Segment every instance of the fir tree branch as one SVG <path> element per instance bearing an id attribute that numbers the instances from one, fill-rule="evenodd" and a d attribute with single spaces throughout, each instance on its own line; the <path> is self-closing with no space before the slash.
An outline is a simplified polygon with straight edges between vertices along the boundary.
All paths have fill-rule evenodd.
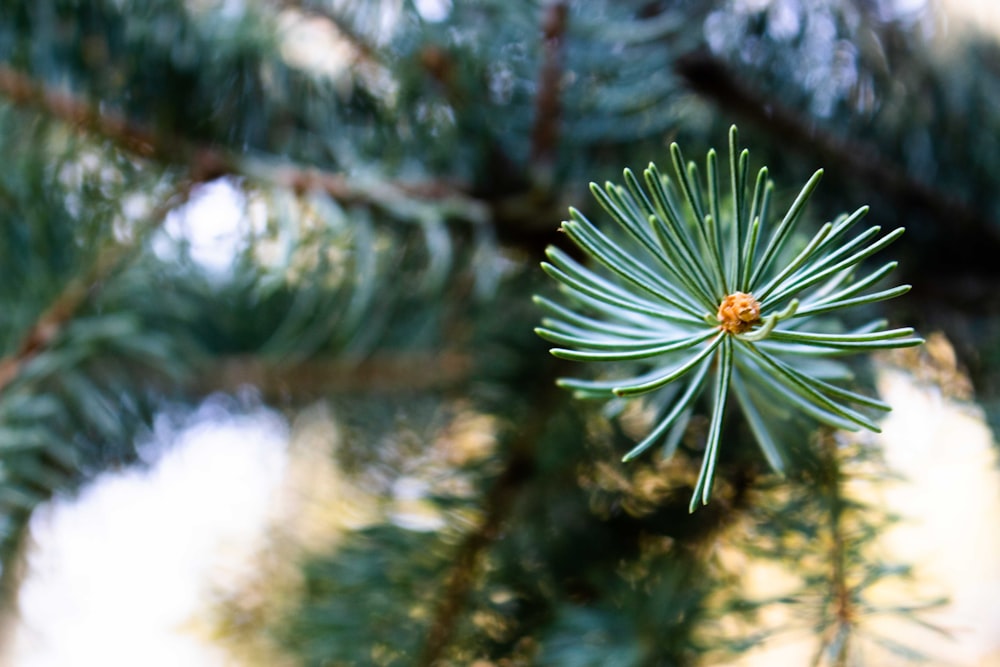
<path id="1" fill-rule="evenodd" d="M 846 510 L 845 500 L 842 494 L 843 475 L 836 442 L 833 437 L 828 435 L 823 440 L 822 447 L 823 457 L 824 485 L 829 503 L 829 526 L 831 537 L 830 553 L 831 567 L 831 590 L 834 622 L 825 634 L 824 641 L 827 646 L 833 645 L 837 636 L 847 629 L 846 638 L 840 643 L 836 653 L 835 667 L 846 667 L 850 653 L 850 631 L 854 626 L 855 618 L 852 589 L 847 580 L 847 539 L 844 534 L 844 514 Z"/>
<path id="2" fill-rule="evenodd" d="M 342 203 L 383 207 L 396 205 L 407 200 L 428 200 L 443 205 L 453 216 L 480 223 L 488 218 L 487 210 L 481 203 L 462 194 L 459 189 L 447 183 L 411 184 L 392 182 L 365 184 L 349 181 L 344 175 L 278 161 L 273 158 L 261 158 L 239 155 L 218 147 L 197 145 L 178 136 L 164 136 L 111 112 L 98 110 L 89 102 L 49 88 L 13 68 L 0 63 L 0 94 L 16 106 L 41 112 L 68 124 L 87 134 L 107 140 L 117 147 L 139 157 L 186 168 L 190 182 L 204 182 L 228 175 L 243 176 L 301 193 L 313 190 L 321 190 Z"/>
<path id="3" fill-rule="evenodd" d="M 105 279 L 122 266 L 136 249 L 138 243 L 128 244 L 110 244 L 100 251 L 91 267 L 83 274 L 69 281 L 62 291 L 28 330 L 14 352 L 0 359 L 0 393 L 13 382 L 27 363 L 51 346 L 67 323 L 73 318 L 81 306 L 99 290 Z M 170 211 L 186 201 L 197 183 L 190 180 L 179 183 L 152 211 L 147 217 L 147 232 L 159 226 Z"/>
<path id="4" fill-rule="evenodd" d="M 430 626 L 421 657 L 417 663 L 418 667 L 431 667 L 438 663 L 454 635 L 469 593 L 474 583 L 484 553 L 497 537 L 501 526 L 513 505 L 518 492 L 534 467 L 533 460 L 524 454 L 512 450 L 505 467 L 486 498 L 484 516 L 479 528 L 467 536 L 459 547 Z"/>
<path id="5" fill-rule="evenodd" d="M 534 474 L 536 445 L 549 425 L 553 411 L 559 405 L 560 393 L 550 378 L 542 377 L 535 383 L 539 388 L 522 428 L 515 432 L 509 447 L 505 465 L 485 499 L 482 519 L 477 529 L 467 535 L 458 548 L 433 616 L 420 658 L 416 663 L 419 667 L 432 667 L 438 664 L 454 636 L 470 591 L 474 585 L 481 561 L 491 544 L 499 537 L 502 525 L 512 510 L 518 495 Z"/>
<path id="6" fill-rule="evenodd" d="M 4 64 L 0 64 L 0 94 L 15 106 L 41 111 L 86 133 L 100 136 L 129 153 L 145 158 L 154 157 L 158 144 L 155 137 L 148 131 L 120 117 L 98 111 L 94 106 L 65 93 L 48 89 L 28 76 Z"/>
<path id="7" fill-rule="evenodd" d="M 993 259 L 1000 254 L 1000 235 L 995 224 L 974 207 L 929 184 L 916 179 L 882 158 L 873 146 L 835 136 L 797 114 L 790 108 L 752 88 L 737 76 L 726 63 L 702 50 L 679 57 L 674 64 L 675 71 L 693 91 L 730 113 L 746 119 L 778 139 L 783 147 L 806 153 L 827 166 L 839 165 L 838 172 L 851 175 L 858 181 L 888 194 L 903 211 L 919 209 L 931 214 L 949 233 L 941 238 L 942 242 L 953 243 L 952 239 L 959 238 L 958 247 L 946 249 L 936 246 L 935 252 L 941 257 L 966 257 L 972 248 L 976 247 L 977 256 Z M 955 227 L 965 228 L 963 234 L 954 234 Z"/>
<path id="8" fill-rule="evenodd" d="M 0 64 L 0 94 L 16 106 L 41 112 L 67 124 L 81 132 L 107 141 L 116 147 L 140 158 L 186 167 L 189 175 L 150 216 L 152 226 L 158 226 L 168 212 L 185 201 L 197 184 L 226 175 L 241 175 L 299 192 L 321 190 L 343 203 L 377 206 L 397 206 L 411 199 L 432 200 L 458 217 L 477 222 L 485 221 L 488 215 L 485 207 L 448 184 L 438 183 L 412 185 L 393 183 L 354 184 L 339 174 L 261 159 L 234 155 L 222 149 L 197 145 L 178 137 L 165 137 L 114 113 L 99 110 L 87 101 L 50 89 L 7 65 Z M 133 247 L 114 245 L 102 252 L 89 272 L 69 284 L 27 332 L 13 353 L 0 359 L 0 392 L 16 378 L 24 364 L 48 347 L 90 294 L 93 287 L 117 267 Z M 378 385 L 384 378 L 373 381 Z"/>

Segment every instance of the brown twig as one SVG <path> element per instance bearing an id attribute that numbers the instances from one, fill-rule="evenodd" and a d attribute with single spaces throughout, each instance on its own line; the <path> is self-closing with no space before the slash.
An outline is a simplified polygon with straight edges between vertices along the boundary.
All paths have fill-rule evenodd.
<path id="1" fill-rule="evenodd" d="M 544 379 L 538 380 L 539 392 L 523 425 L 513 436 L 504 467 L 484 501 L 483 517 L 477 529 L 468 534 L 458 548 L 433 616 L 420 658 L 416 663 L 419 667 L 432 667 L 440 662 L 455 633 L 470 591 L 474 584 L 484 555 L 492 543 L 500 536 L 503 525 L 514 506 L 519 494 L 534 473 L 536 443 L 543 435 L 555 405 L 560 398 L 559 390 L 549 376 L 543 373 Z"/>
<path id="2" fill-rule="evenodd" d="M 59 91 L 51 90 L 28 76 L 4 64 L 0 64 L 0 94 L 16 106 L 41 112 L 67 124 L 83 133 L 105 140 L 122 150 L 142 158 L 187 167 L 187 177 L 150 216 L 158 225 L 170 210 L 186 200 L 197 184 L 229 174 L 240 174 L 299 192 L 321 190 L 339 201 L 377 206 L 393 206 L 410 199 L 429 199 L 445 206 L 452 213 L 473 221 L 484 221 L 487 215 L 483 205 L 439 184 L 433 186 L 386 183 L 362 184 L 350 183 L 343 175 L 265 160 L 244 158 L 219 148 L 200 146 L 178 137 L 164 137 L 117 114 L 99 110 L 89 102 Z M 64 325 L 78 309 L 92 288 L 117 265 L 128 247 L 115 245 L 100 255 L 88 274 L 70 282 L 49 308 L 39 317 L 13 353 L 0 360 L 0 392 L 13 381 L 25 364 L 50 345 Z"/>
<path id="3" fill-rule="evenodd" d="M 957 257 L 966 255 L 971 243 L 985 243 L 994 259 L 1000 252 L 1000 232 L 995 224 L 974 207 L 929 184 L 916 179 L 882 158 L 874 146 L 835 136 L 746 84 L 730 68 L 726 63 L 706 52 L 698 51 L 678 58 L 674 64 L 675 71 L 693 91 L 781 140 L 782 146 L 807 153 L 825 163 L 840 165 L 842 172 L 892 197 L 903 211 L 922 210 L 937 219 L 950 231 L 943 239 L 954 238 L 955 227 L 963 229 L 962 237 L 953 249 Z M 938 248 L 940 257 L 948 257 L 950 250 Z"/>
<path id="4" fill-rule="evenodd" d="M 293 394 L 300 396 L 327 394 L 331 392 L 368 392 L 389 393 L 397 391 L 446 391 L 462 385 L 470 376 L 472 369 L 471 360 L 467 354 L 454 350 L 441 350 L 423 353 L 392 354 L 383 353 L 355 362 L 349 362 L 338 359 L 320 359 L 294 364 L 270 363 L 257 357 L 227 357 L 214 363 L 196 378 L 197 390 L 204 393 L 216 391 L 234 391 L 245 384 L 260 387 L 266 396 L 273 395 L 279 396 Z"/>
<path id="5" fill-rule="evenodd" d="M 451 213 L 477 223 L 487 218 L 486 208 L 479 202 L 467 197 L 456 187 L 440 183 L 426 184 L 389 183 L 362 184 L 350 181 L 344 175 L 282 162 L 272 159 L 250 158 L 217 147 L 198 145 L 180 137 L 159 135 L 151 130 L 111 112 L 98 110 L 89 102 L 61 92 L 50 90 L 30 77 L 0 63 L 0 95 L 19 107 L 37 110 L 66 123 L 85 133 L 107 140 L 120 149 L 140 157 L 186 168 L 189 180 L 193 183 L 204 182 L 228 175 L 246 176 L 258 181 L 287 188 L 297 192 L 322 191 L 341 202 L 379 207 L 392 206 L 403 201 L 424 200 L 447 204 Z"/>
<path id="6" fill-rule="evenodd" d="M 855 613 L 852 590 L 847 576 L 848 545 L 844 527 L 846 504 L 843 494 L 843 474 L 836 441 L 832 436 L 826 436 L 822 445 L 824 468 L 823 488 L 829 499 L 830 561 L 831 568 L 830 581 L 834 622 L 824 635 L 824 640 L 831 646 L 844 628 L 848 628 L 846 639 L 840 642 L 835 658 L 836 667 L 845 667 L 848 663 L 851 636 L 850 632 L 855 623 Z"/>
<path id="7" fill-rule="evenodd" d="M 568 6 L 563 0 L 553 0 L 544 10 L 542 25 L 542 62 L 538 77 L 538 93 L 535 103 L 535 120 L 532 132 L 531 155 L 532 162 L 535 167 L 545 172 L 551 171 L 555 160 L 558 141 L 561 112 L 561 88 L 563 48 L 568 15 Z"/>
<path id="8" fill-rule="evenodd" d="M 486 512 L 478 529 L 469 535 L 460 546 L 445 584 L 424 645 L 423 652 L 417 664 L 421 667 L 431 667 L 439 662 L 454 635 L 462 611 L 479 569 L 479 563 L 488 546 L 495 540 L 524 480 L 531 474 L 532 460 L 514 453 L 508 460 L 505 468 L 494 484 L 485 501 Z"/>
<path id="9" fill-rule="evenodd" d="M 205 181 L 233 171 L 232 161 L 220 151 L 197 147 L 176 137 L 167 138 L 159 137 L 150 130 L 119 115 L 97 109 L 94 105 L 66 93 L 49 89 L 28 76 L 6 65 L 0 64 L 0 94 L 16 106 L 40 111 L 67 124 L 84 133 L 103 138 L 122 150 L 139 157 L 170 163 L 182 162 L 188 164 L 192 180 Z"/>
<path id="10" fill-rule="evenodd" d="M 82 275 L 70 280 L 61 292 L 28 330 L 14 352 L 0 359 L 0 393 L 13 382 L 26 364 L 50 347 L 66 324 L 93 293 L 95 285 L 99 285 L 121 265 L 132 251 L 134 246 L 117 244 L 106 248 L 99 254 L 91 267 Z M 196 182 L 184 181 L 171 192 L 148 216 L 150 230 L 160 225 L 170 211 L 188 199 Z"/>
<path id="11" fill-rule="evenodd" d="M 118 117 L 100 113 L 92 107 L 67 94 L 46 89 L 27 76 L 4 64 L 0 64 L 0 93 L 16 106 L 43 109 L 50 115 L 89 133 L 100 135 L 131 153 L 145 157 L 153 157 L 156 144 L 154 137 L 144 130 Z"/>

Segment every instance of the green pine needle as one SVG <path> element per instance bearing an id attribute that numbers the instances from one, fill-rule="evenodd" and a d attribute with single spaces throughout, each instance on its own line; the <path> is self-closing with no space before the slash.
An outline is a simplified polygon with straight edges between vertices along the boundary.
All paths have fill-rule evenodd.
<path id="1" fill-rule="evenodd" d="M 772 185 L 765 166 L 749 188 L 749 151 L 739 151 L 735 126 L 729 133 L 729 179 L 722 179 L 715 150 L 708 152 L 703 183 L 696 163 L 686 161 L 678 145 L 671 145 L 672 177 L 662 173 L 652 162 L 639 179 L 631 170 L 624 170 L 625 186 L 591 184 L 592 194 L 625 234 L 603 231 L 574 208 L 561 230 L 603 269 L 586 267 L 556 248 L 549 248 L 542 268 L 562 285 L 565 305 L 539 296 L 534 301 L 549 313 L 536 333 L 556 345 L 551 354 L 574 361 L 632 362 L 633 374 L 610 380 L 560 379 L 559 384 L 581 398 L 629 398 L 660 391 L 678 382 L 682 386 L 648 435 L 623 457 L 629 462 L 660 441 L 667 442 L 667 456 L 677 447 L 677 436 L 706 387 L 712 386 L 712 405 L 704 457 L 691 502 L 691 512 L 710 498 L 726 408 L 732 392 L 770 466 L 780 474 L 786 467 L 771 410 L 761 410 L 761 393 L 782 400 L 788 407 L 835 428 L 879 430 L 864 410 L 888 412 L 886 403 L 831 383 L 851 376 L 834 358 L 845 354 L 920 345 L 924 341 L 910 328 L 886 329 L 883 321 L 850 332 L 816 316 L 897 297 L 911 289 L 907 284 L 868 292 L 897 266 L 891 261 L 857 279 L 858 265 L 900 237 L 902 228 L 881 236 L 877 226 L 849 238 L 847 234 L 868 212 L 867 206 L 825 224 L 804 244 L 796 240 L 805 207 L 822 176 L 822 169 L 810 178 L 779 222 L 769 232 Z M 729 183 L 729 201 L 723 201 L 720 186 Z"/>

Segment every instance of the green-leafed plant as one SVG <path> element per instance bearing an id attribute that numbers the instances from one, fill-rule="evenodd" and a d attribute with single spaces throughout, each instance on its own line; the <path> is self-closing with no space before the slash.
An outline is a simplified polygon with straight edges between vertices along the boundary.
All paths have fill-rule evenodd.
<path id="1" fill-rule="evenodd" d="M 670 146 L 676 181 L 652 164 L 643 172 L 645 187 L 631 170 L 624 170 L 625 186 L 590 184 L 595 198 L 627 234 L 621 240 L 602 231 L 574 208 L 561 230 L 607 271 L 590 269 L 557 248 L 549 247 L 543 269 L 560 283 L 569 306 L 538 296 L 535 301 L 550 313 L 536 333 L 561 347 L 551 350 L 554 356 L 577 361 L 639 362 L 639 371 L 624 377 L 592 379 L 563 378 L 558 382 L 581 398 L 615 399 L 651 395 L 662 410 L 654 429 L 624 457 L 627 462 L 661 440 L 668 456 L 674 452 L 701 393 L 713 375 L 711 418 L 703 461 L 689 509 L 709 500 L 727 400 L 733 392 L 769 464 L 780 473 L 785 467 L 771 403 L 777 400 L 835 428 L 880 430 L 865 410 L 889 411 L 886 403 L 835 384 L 851 378 L 846 367 L 830 359 L 854 352 L 919 345 L 922 341 L 911 328 L 886 329 L 885 321 L 875 321 L 849 331 L 825 314 L 898 296 L 910 290 L 907 285 L 869 291 L 897 266 L 892 261 L 858 277 L 859 264 L 901 236 L 902 227 L 880 237 L 877 225 L 854 235 L 850 233 L 868 211 L 866 206 L 823 225 L 807 242 L 794 233 L 808 199 L 823 174 L 818 170 L 808 181 L 779 223 L 768 233 L 773 188 L 766 167 L 759 170 L 752 192 L 748 186 L 749 152 L 738 152 L 736 127 L 730 130 L 730 197 L 723 200 L 716 151 L 707 153 L 707 182 L 702 182 L 695 162 L 686 162 L 677 144 Z"/>

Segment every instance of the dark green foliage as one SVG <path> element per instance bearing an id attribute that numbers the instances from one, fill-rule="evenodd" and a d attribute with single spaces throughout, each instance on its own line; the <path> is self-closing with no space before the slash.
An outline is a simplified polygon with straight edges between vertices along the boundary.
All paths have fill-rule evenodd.
<path id="1" fill-rule="evenodd" d="M 870 586 L 911 572 L 881 559 L 873 545 L 891 518 L 851 486 L 861 478 L 890 478 L 872 453 L 831 428 L 870 423 L 871 415 L 845 416 L 845 401 L 880 410 L 864 355 L 851 367 L 803 358 L 802 374 L 861 386 L 854 395 L 822 386 L 829 402 L 806 399 L 759 357 L 719 356 L 735 380 L 689 400 L 690 410 L 661 441 L 676 455 L 619 462 L 682 397 L 683 387 L 666 386 L 643 410 L 603 390 L 608 405 L 575 400 L 554 382 L 577 371 L 531 332 L 543 313 L 530 299 L 553 288 L 536 266 L 550 245 L 557 270 L 602 271 L 573 240 L 635 268 L 647 233 L 634 248 L 608 214 L 628 226 L 650 184 L 630 172 L 622 186 L 587 193 L 587 182 L 621 181 L 626 166 L 684 164 L 672 141 L 694 156 L 723 141 L 732 123 L 775 182 L 772 211 L 783 213 L 812 173 L 824 168 L 824 185 L 775 246 L 785 249 L 758 278 L 771 279 L 823 228 L 824 218 L 863 201 L 872 205 L 864 223 L 909 232 L 892 250 L 901 261 L 896 281 L 915 285 L 903 300 L 864 302 L 861 316 L 948 334 L 995 424 L 1000 331 L 996 296 L 1000 160 L 991 138 L 1000 121 L 994 39 L 967 34 L 948 51 L 935 40 L 945 25 L 930 9 L 894 15 L 885 3 L 814 0 L 778 3 L 586 0 L 444 2 L 435 16 L 425 3 L 375 1 L 0 0 L 0 590 L 12 600 L 32 512 L 55 495 L 71 494 L 103 472 L 140 461 L 134 444 L 158 413 L 190 410 L 214 391 L 236 392 L 248 384 L 292 419 L 318 402 L 330 407 L 343 441 L 331 454 L 340 473 L 379 500 L 365 526 L 342 530 L 309 554 L 289 553 L 303 584 L 280 614 L 249 620 L 242 632 L 272 639 L 293 665 L 695 665 L 731 661 L 774 633 L 806 627 L 826 664 L 843 665 L 866 640 L 867 618 L 884 612 L 923 623 L 919 598 L 877 609 L 864 595 Z M 183 243 L 172 247 L 163 230 L 170 212 L 197 198 L 203 183 L 232 188 L 244 202 L 237 256 L 225 271 L 207 271 Z M 793 593 L 762 599 L 746 594 L 742 563 L 732 556 L 776 562 L 802 583 Z M 786 352 L 809 330 L 828 353 L 844 331 L 807 313 L 768 340 L 727 342 Z M 391 511 L 399 481 L 418 480 L 437 522 L 418 532 Z M 747 237 L 750 217 L 728 222 L 711 209 L 703 243 L 727 278 L 741 276 L 737 253 L 714 252 L 711 231 Z M 645 267 L 655 290 L 705 287 L 672 246 L 670 261 Z M 726 212 L 755 179 L 734 190 L 724 163 L 709 188 L 677 197 Z M 487 443 L 476 457 L 453 454 L 464 418 Z M 800 616 L 796 627 L 768 627 L 757 612 L 778 608 Z M 322 67 L 311 67 L 295 54 L 317 33 Z M 777 288 L 765 316 L 784 313 L 796 295 Z M 689 499 L 705 497 L 714 473 L 713 503 L 690 515 Z M 878 243 L 858 226 L 842 242 Z M 555 233 L 568 205 L 578 208 L 562 234 Z M 713 400 L 751 408 L 713 412 Z M 884 270 L 863 263 L 855 280 Z M 772 476 L 757 445 L 785 476 Z M 642 319 L 621 311 L 619 324 Z"/>
<path id="2" fill-rule="evenodd" d="M 306 563 L 303 567 L 304 582 L 301 608 L 282 631 L 281 641 L 291 647 L 305 666 L 367 664 L 386 666 L 412 664 L 428 628 L 428 611 L 432 608 L 448 564 L 449 549 L 435 534 L 419 533 L 391 526 L 382 526 L 354 533 L 333 556 Z"/>
<path id="3" fill-rule="evenodd" d="M 98 148 L 78 143 L 48 123 L 38 122 L 22 135 L 27 118 L 7 108 L 0 120 L 0 149 L 12 165 L 0 174 L 2 238 L 0 252 L 5 278 L 0 289 L 6 307 L 3 320 L 4 390 L 0 405 L 3 421 L 0 442 L 0 485 L 5 523 L 0 542 L 0 559 L 12 559 L 31 509 L 57 491 L 70 491 L 90 475 L 136 459 L 133 441 L 154 410 L 153 405 L 170 392 L 166 380 L 184 373 L 184 335 L 164 333 L 177 324 L 172 313 L 155 315 L 148 300 L 147 276 L 124 273 L 119 281 L 90 303 L 78 304 L 85 286 L 79 282 L 101 261 L 124 195 L 128 193 L 109 174 L 128 179 L 134 169 L 116 154 L 101 155 Z M 104 173 L 76 160 L 75 154 L 90 151 Z M 63 310 L 80 306 L 76 317 L 62 326 Z"/>

